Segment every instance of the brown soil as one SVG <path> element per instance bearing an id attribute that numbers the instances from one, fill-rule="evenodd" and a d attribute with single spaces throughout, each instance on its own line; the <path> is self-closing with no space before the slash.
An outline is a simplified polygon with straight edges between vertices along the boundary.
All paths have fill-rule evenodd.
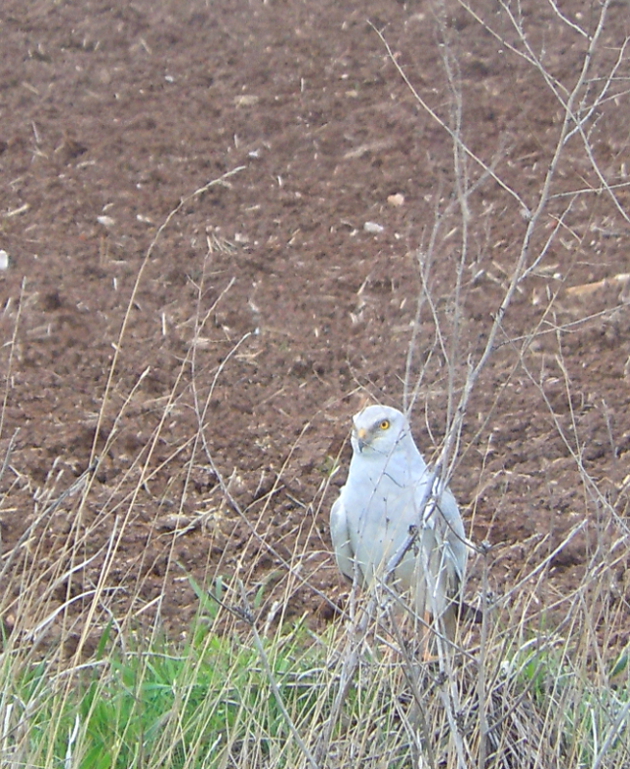
<path id="1" fill-rule="evenodd" d="M 527 221 L 514 198 L 468 158 L 471 197 L 464 253 L 450 134 L 419 105 L 375 31 L 380 28 L 419 96 L 449 122 L 452 103 L 442 55 L 447 56 L 463 93 L 463 139 L 529 207 L 535 206 L 564 115 L 539 73 L 455 4 L 440 20 L 428 2 L 204 0 L 58 3 L 5 0 L 0 15 L 3 52 L 0 80 L 0 243 L 11 263 L 0 275 L 3 393 L 0 460 L 9 459 L 1 479 L 0 525 L 6 624 L 28 630 L 35 621 L 17 599 L 29 583 L 49 613 L 71 598 L 72 617 L 101 590 L 94 624 L 129 611 L 141 620 L 159 610 L 169 632 L 185 629 L 198 604 L 187 575 L 208 586 L 217 576 L 242 578 L 253 595 L 263 585 L 262 617 L 307 615 L 318 626 L 331 619 L 344 590 L 330 554 L 327 514 L 347 467 L 349 419 L 366 397 L 401 407 L 406 377 L 412 388 L 424 371 L 412 417 L 417 440 L 429 457 L 439 448 L 471 361 L 478 360 L 517 260 Z M 547 557 L 581 521 L 585 524 L 530 582 L 539 609 L 571 594 L 627 521 L 630 323 L 627 284 L 612 278 L 630 272 L 629 225 L 608 195 L 584 192 L 601 186 L 578 135 L 568 142 L 552 200 L 533 238 L 533 256 L 565 216 L 543 259 L 520 285 L 467 412 L 451 480 L 475 543 L 490 541 L 490 586 L 497 594 Z M 608 184 L 627 185 L 628 135 L 627 58 L 605 104 L 587 124 L 593 153 Z M 576 81 L 586 42 L 545 5 L 523 3 L 524 20 L 533 49 L 543 50 L 548 72 L 569 87 Z M 604 72 L 630 31 L 627 4 L 613 2 L 596 63 Z M 619 543 L 611 557 L 610 593 L 597 598 L 625 616 L 630 591 Z M 485 18 L 511 41 L 516 37 L 492 0 L 483 1 Z M 582 1 L 566 0 L 563 12 L 592 32 Z M 423 255 L 432 306 L 424 302 L 414 337 Z M 472 558 L 469 594 L 474 599 L 482 563 Z M 442 218 L 430 266 L 427 258 L 437 211 Z M 616 198 L 627 211 L 628 188 L 620 186 Z M 563 215 L 573 190 L 583 190 Z M 626 642 L 623 629 L 608 642 Z M 30 537 L 12 551 L 29 525 Z M 410 344 L 415 356 L 405 374 Z M 608 278 L 604 285 L 571 291 Z"/>

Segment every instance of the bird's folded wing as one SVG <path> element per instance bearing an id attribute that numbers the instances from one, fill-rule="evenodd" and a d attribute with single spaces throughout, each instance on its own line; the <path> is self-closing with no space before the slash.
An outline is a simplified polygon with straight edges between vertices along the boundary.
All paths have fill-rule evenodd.
<path id="1" fill-rule="evenodd" d="M 454 570 L 460 584 L 464 582 L 465 576 L 468 552 L 468 547 L 465 540 L 465 530 L 458 506 L 454 496 L 449 489 L 445 489 L 439 501 L 439 510 L 443 523 L 443 535 L 445 543 L 449 550 Z"/>
<path id="2" fill-rule="evenodd" d="M 344 576 L 351 580 L 353 579 L 354 563 L 354 553 L 351 544 L 346 511 L 341 497 L 339 497 L 332 506 L 330 517 L 331 536 L 338 567 Z"/>

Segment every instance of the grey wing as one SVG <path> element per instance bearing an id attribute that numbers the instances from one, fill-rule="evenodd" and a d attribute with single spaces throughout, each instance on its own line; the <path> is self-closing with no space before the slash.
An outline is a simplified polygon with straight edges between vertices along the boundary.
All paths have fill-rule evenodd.
<path id="1" fill-rule="evenodd" d="M 447 562 L 448 580 L 448 592 L 450 597 L 457 598 L 464 580 L 468 553 L 465 538 L 465 531 L 457 503 L 450 489 L 446 488 L 442 491 L 439 502 L 439 512 L 441 520 L 438 525 L 441 530 Z"/>
<path id="2" fill-rule="evenodd" d="M 423 536 L 428 548 L 432 567 L 445 593 L 442 597 L 457 599 L 464 581 L 467 558 L 467 550 L 464 527 L 456 500 L 450 489 L 440 483 L 439 498 L 437 504 L 428 518 L 422 516 L 426 527 Z M 423 499 L 427 487 L 420 485 L 416 490 L 416 500 Z"/>
<path id="3" fill-rule="evenodd" d="M 337 564 L 339 569 L 345 577 L 351 580 L 353 579 L 354 565 L 354 552 L 351 544 L 347 514 L 346 510 L 343 503 L 343 496 L 340 495 L 331 508 L 330 521 L 331 536 Z"/>

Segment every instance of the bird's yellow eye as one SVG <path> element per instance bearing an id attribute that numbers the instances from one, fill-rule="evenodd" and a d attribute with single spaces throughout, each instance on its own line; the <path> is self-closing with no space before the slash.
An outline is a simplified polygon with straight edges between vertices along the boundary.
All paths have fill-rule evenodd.
<path id="1" fill-rule="evenodd" d="M 381 421 L 380 425 L 380 429 L 385 430 L 389 429 L 390 425 L 390 421 L 386 419 L 385 419 Z"/>

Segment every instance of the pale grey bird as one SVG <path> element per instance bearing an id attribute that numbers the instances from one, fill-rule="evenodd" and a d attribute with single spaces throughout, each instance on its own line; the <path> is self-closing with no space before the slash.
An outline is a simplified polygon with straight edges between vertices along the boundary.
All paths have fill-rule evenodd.
<path id="1" fill-rule="evenodd" d="M 464 527 L 456 501 L 450 490 L 440 481 L 435 482 L 433 495 L 428 490 L 432 475 L 414 441 L 408 420 L 402 412 L 390 407 L 374 404 L 354 416 L 351 440 L 353 452 L 348 478 L 331 510 L 331 533 L 337 563 L 341 572 L 352 581 L 355 577 L 365 587 L 370 588 L 384 576 L 388 563 L 409 538 L 410 527 L 417 526 L 417 537 L 392 574 L 391 583 L 398 593 L 407 592 L 419 617 L 440 618 L 448 636 L 453 639 L 467 559 Z"/>

